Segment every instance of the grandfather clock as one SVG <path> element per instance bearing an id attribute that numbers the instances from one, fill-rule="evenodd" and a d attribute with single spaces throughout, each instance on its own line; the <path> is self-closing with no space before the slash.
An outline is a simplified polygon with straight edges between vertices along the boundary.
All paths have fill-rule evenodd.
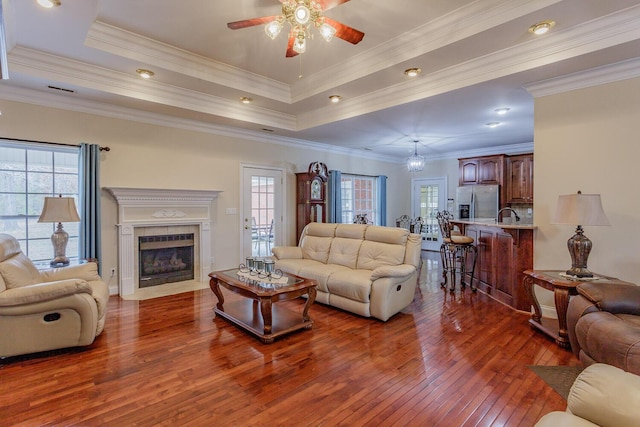
<path id="1" fill-rule="evenodd" d="M 310 163 L 308 172 L 296 173 L 297 185 L 297 239 L 298 241 L 305 226 L 311 222 L 326 222 L 327 218 L 327 186 L 328 174 L 326 164 L 319 162 Z"/>

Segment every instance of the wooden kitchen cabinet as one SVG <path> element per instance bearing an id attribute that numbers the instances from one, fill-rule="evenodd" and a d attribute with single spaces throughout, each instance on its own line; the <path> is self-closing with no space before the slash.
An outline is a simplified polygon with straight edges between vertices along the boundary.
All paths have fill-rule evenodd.
<path id="1" fill-rule="evenodd" d="M 473 185 L 478 184 L 479 176 L 478 163 L 478 159 L 459 159 L 459 185 Z"/>
<path id="2" fill-rule="evenodd" d="M 487 156 L 472 158 L 459 159 L 459 185 L 502 185 L 505 173 L 505 155 L 496 155 L 492 156 Z"/>
<path id="3" fill-rule="evenodd" d="M 507 193 L 507 202 L 517 204 L 529 204 L 533 203 L 533 154 L 523 154 L 525 155 L 509 156 L 507 159 L 507 177 L 506 181 Z"/>
<path id="4" fill-rule="evenodd" d="M 531 299 L 523 286 L 524 271 L 533 268 L 533 229 L 529 227 L 511 227 L 496 225 L 489 225 L 467 224 L 461 223 L 464 234 L 473 238 L 477 248 L 477 257 L 474 279 L 474 283 L 478 289 L 495 299 L 517 310 L 530 312 L 531 306 Z M 470 278 L 472 260 L 468 260 L 467 273 L 467 282 Z"/>

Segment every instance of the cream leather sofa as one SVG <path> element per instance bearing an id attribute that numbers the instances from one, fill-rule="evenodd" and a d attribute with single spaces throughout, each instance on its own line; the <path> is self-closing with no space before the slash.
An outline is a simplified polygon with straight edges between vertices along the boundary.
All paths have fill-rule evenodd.
<path id="1" fill-rule="evenodd" d="M 535 426 L 542 427 L 636 427 L 640 425 L 640 376 L 622 370 L 607 364 L 596 363 L 586 368 L 575 381 L 569 393 L 567 410 L 565 412 L 559 411 L 552 412 L 542 417 Z"/>
<path id="2" fill-rule="evenodd" d="M 316 280 L 318 284 L 316 301 L 343 309 L 365 317 L 372 317 L 385 321 L 409 305 L 413 300 L 418 280 L 420 264 L 421 238 L 405 229 L 361 224 L 340 224 L 310 223 L 303 230 L 298 247 L 274 247 L 272 252 L 276 260 L 275 267 L 285 272 Z"/>
<path id="3" fill-rule="evenodd" d="M 9 235 L 0 233 L 0 357 L 7 357 L 69 347 L 90 345 L 103 330 L 109 293 L 107 285 L 102 281 L 97 271 L 97 264 L 90 263 L 42 271 L 38 271 L 34 265 L 23 253 L 17 240 Z"/>

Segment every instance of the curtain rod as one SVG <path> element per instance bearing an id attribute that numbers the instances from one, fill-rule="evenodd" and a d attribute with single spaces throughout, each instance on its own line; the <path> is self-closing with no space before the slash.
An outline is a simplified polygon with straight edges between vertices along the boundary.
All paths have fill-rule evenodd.
<path id="1" fill-rule="evenodd" d="M 343 176 L 344 175 L 348 175 L 353 176 L 364 177 L 377 178 L 381 176 L 386 176 L 384 175 L 376 175 L 360 174 L 345 172 L 341 172 Z"/>
<path id="2" fill-rule="evenodd" d="M 74 147 L 78 147 L 81 145 L 76 144 L 72 144 L 52 142 L 45 141 L 29 140 L 24 139 L 8 138 L 0 137 L 0 139 L 8 140 L 10 141 L 25 142 L 41 144 L 44 144 L 60 146 Z M 99 146 L 99 150 L 108 152 L 110 151 L 110 147 L 106 146 L 106 147 Z"/>

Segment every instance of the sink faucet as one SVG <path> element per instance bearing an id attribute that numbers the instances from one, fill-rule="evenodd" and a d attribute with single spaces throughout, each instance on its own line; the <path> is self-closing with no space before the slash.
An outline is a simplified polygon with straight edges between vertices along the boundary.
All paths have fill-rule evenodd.
<path id="1" fill-rule="evenodd" d="M 501 213 L 504 211 L 511 211 L 515 216 L 516 222 L 520 221 L 520 217 L 517 212 L 513 209 L 509 207 L 506 207 L 499 210 L 497 215 L 496 222 L 497 223 L 499 222 Z"/>

